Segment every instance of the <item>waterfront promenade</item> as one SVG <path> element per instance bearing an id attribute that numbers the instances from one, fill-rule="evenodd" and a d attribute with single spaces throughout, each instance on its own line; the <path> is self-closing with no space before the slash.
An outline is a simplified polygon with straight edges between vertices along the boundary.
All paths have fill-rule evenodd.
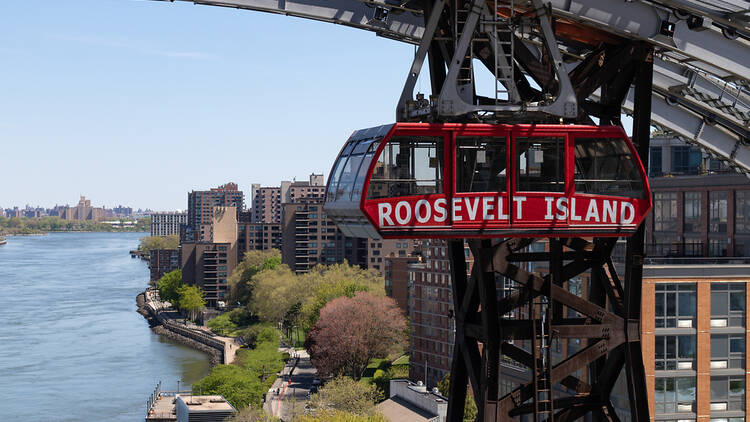
<path id="1" fill-rule="evenodd" d="M 220 363 L 229 364 L 233 362 L 235 358 L 237 350 L 241 349 L 241 345 L 236 338 L 219 336 L 210 331 L 207 327 L 197 325 L 183 318 L 172 306 L 169 302 L 163 301 L 159 298 L 157 290 L 149 288 L 144 293 L 145 306 L 149 314 L 153 317 L 166 329 L 176 334 L 198 342 L 219 351 L 223 355 Z"/>

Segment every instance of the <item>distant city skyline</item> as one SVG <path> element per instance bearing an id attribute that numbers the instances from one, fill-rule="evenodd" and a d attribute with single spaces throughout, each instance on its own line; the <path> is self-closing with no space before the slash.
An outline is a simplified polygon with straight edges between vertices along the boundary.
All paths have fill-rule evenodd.
<path id="1" fill-rule="evenodd" d="M 378 37 L 372 33 L 319 22 L 248 11 L 183 3 L 94 0 L 59 1 L 45 0 L 34 2 L 1 2 L 0 13 L 6 18 L 0 30 L 4 60 L 0 81 L 0 136 L 2 144 L 0 207 L 74 205 L 83 194 L 97 206 L 124 206 L 161 211 L 187 209 L 187 192 L 234 182 L 249 195 L 251 183 L 274 187 L 282 180 L 306 180 L 310 173 L 328 173 L 338 151 L 353 130 L 394 121 L 396 103 L 415 52 L 413 46 Z M 429 80 L 419 80 L 416 89 L 429 94 Z"/>

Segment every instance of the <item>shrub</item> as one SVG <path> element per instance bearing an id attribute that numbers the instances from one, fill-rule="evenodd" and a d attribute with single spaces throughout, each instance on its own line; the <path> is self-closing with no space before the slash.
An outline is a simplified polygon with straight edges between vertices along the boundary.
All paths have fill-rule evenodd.
<path id="1" fill-rule="evenodd" d="M 230 314 L 224 313 L 208 321 L 205 325 L 215 333 L 222 336 L 230 336 L 237 329 L 237 325 L 231 321 Z"/>
<path id="2" fill-rule="evenodd" d="M 278 340 L 274 342 L 259 342 L 254 350 L 242 349 L 238 351 L 234 363 L 230 365 L 221 365 L 213 368 L 210 374 L 193 385 L 193 391 L 203 394 L 221 394 L 234 406 L 239 409 L 249 406 L 259 407 L 263 397 L 275 380 L 275 374 L 283 368 L 282 354 L 278 352 Z"/>
<path id="3" fill-rule="evenodd" d="M 360 415 L 364 415 L 371 414 L 375 405 L 382 397 L 380 393 L 374 385 L 358 382 L 348 377 L 341 376 L 335 378 L 328 382 L 315 394 L 311 397 L 311 404 L 315 409 L 322 410 L 333 409 Z"/>
<path id="4" fill-rule="evenodd" d="M 256 344 L 265 343 L 273 343 L 278 346 L 279 342 L 279 333 L 269 324 L 261 324 L 257 323 L 241 331 L 238 334 L 249 348 L 254 348 Z"/>
<path id="5" fill-rule="evenodd" d="M 255 320 L 251 313 L 248 309 L 244 307 L 234 309 L 228 313 L 229 320 L 233 323 L 238 326 L 246 326 L 252 324 Z"/>

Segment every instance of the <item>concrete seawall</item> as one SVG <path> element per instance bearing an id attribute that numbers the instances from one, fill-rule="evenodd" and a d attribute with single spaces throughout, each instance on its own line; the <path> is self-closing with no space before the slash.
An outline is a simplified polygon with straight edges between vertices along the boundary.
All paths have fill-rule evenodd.
<path id="1" fill-rule="evenodd" d="M 148 289 L 136 297 L 136 301 L 138 306 L 138 313 L 145 317 L 155 333 L 177 341 L 190 347 L 203 352 L 209 355 L 211 367 L 221 364 L 226 363 L 225 356 L 225 343 L 221 340 L 214 338 L 210 335 L 187 327 L 180 323 L 174 321 L 170 316 L 176 312 L 157 299 L 152 289 Z"/>

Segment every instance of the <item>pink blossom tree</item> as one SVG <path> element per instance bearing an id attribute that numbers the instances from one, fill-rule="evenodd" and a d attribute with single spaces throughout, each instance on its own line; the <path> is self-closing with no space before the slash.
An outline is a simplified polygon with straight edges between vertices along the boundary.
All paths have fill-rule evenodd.
<path id="1" fill-rule="evenodd" d="M 358 381 L 372 358 L 385 358 L 389 353 L 405 346 L 407 338 L 406 334 L 407 326 L 406 321 L 395 301 L 391 298 L 376 296 L 367 292 L 358 292 L 353 298 L 341 297 L 331 300 L 321 309 L 319 319 L 309 333 L 306 345 L 312 361 L 322 376 L 337 375 L 348 375 Z"/>

